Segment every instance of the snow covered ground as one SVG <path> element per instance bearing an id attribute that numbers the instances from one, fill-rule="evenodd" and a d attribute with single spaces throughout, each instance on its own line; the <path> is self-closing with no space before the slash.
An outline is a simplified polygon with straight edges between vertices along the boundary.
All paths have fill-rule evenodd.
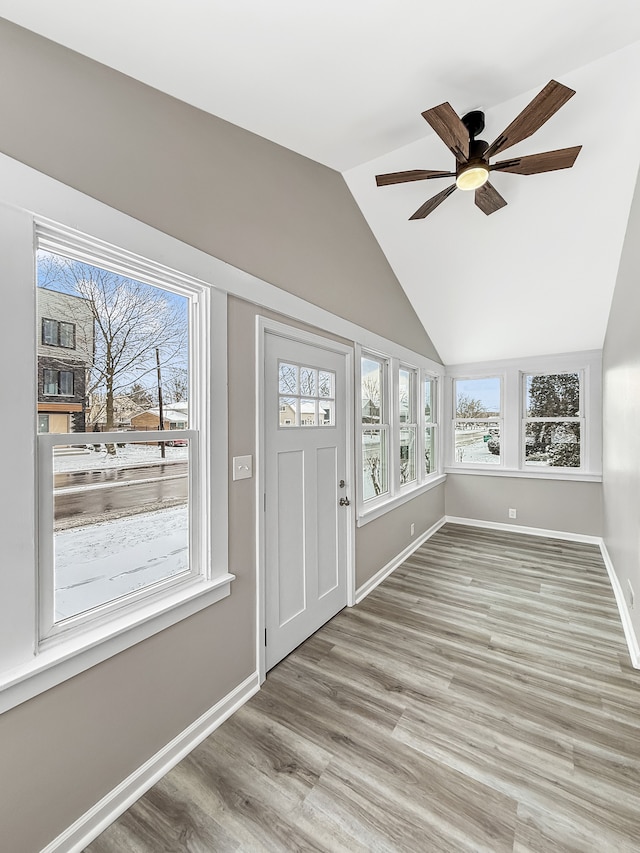
<path id="1" fill-rule="evenodd" d="M 62 531 L 55 534 L 55 600 L 56 620 L 67 618 L 118 598 L 136 590 L 187 570 L 189 565 L 188 532 L 188 510 L 186 505 Z M 183 451 L 187 448 L 174 448 Z"/>
<path id="2" fill-rule="evenodd" d="M 85 452 L 80 451 L 78 454 L 60 455 L 54 453 L 54 472 L 57 473 L 117 467 L 125 467 L 131 465 L 153 464 L 161 460 L 161 450 L 159 446 L 153 446 L 140 443 L 136 444 L 127 444 L 123 447 L 117 447 L 117 455 L 113 456 L 107 453 L 103 444 L 99 451 L 94 451 L 91 443 L 86 446 L 91 449 Z M 188 459 L 188 446 L 170 447 L 165 446 L 165 459 L 169 461 L 184 460 Z"/>

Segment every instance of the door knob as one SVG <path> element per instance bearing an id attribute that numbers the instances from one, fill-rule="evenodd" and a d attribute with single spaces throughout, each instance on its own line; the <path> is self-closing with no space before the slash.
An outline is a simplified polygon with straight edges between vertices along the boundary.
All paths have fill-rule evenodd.
<path id="1" fill-rule="evenodd" d="M 340 499 L 339 504 L 341 506 L 349 506 L 350 504 L 348 497 L 346 497 Z"/>

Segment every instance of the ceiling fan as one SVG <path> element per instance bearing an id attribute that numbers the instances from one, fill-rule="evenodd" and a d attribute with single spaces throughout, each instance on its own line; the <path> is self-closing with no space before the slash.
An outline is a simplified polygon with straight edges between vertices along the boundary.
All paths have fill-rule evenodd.
<path id="1" fill-rule="evenodd" d="M 458 188 L 462 190 L 475 190 L 475 204 L 488 216 L 508 203 L 488 181 L 490 171 L 495 171 L 529 175 L 572 167 L 582 147 L 578 146 L 504 160 L 490 164 L 489 160 L 494 155 L 531 136 L 574 95 L 575 91 L 555 81 L 551 80 L 502 133 L 490 144 L 476 137 L 484 130 L 484 112 L 472 111 L 459 118 L 448 101 L 421 114 L 454 155 L 457 161 L 455 171 L 415 170 L 376 175 L 377 186 L 385 186 L 399 183 L 455 176 L 455 183 L 428 200 L 411 216 L 410 220 L 424 219 Z"/>

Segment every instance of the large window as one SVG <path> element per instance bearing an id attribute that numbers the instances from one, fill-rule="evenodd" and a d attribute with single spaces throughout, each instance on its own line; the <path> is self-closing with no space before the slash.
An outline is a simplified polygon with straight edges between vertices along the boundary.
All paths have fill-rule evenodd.
<path id="1" fill-rule="evenodd" d="M 399 393 L 398 402 L 400 431 L 399 450 L 400 486 L 416 483 L 418 472 L 416 461 L 417 447 L 417 421 L 418 417 L 417 394 L 417 370 L 400 366 L 399 373 L 398 389 Z"/>
<path id="2" fill-rule="evenodd" d="M 437 470 L 436 414 L 436 383 L 434 379 L 430 377 L 425 377 L 423 381 L 424 433 L 424 472 L 425 476 L 429 475 Z"/>
<path id="3" fill-rule="evenodd" d="M 497 377 L 484 377 L 454 380 L 454 413 L 453 428 L 454 436 L 453 445 L 455 462 L 474 465 L 479 464 L 501 464 L 501 379 Z"/>
<path id="4" fill-rule="evenodd" d="M 53 642 L 147 606 L 149 602 L 168 600 L 213 579 L 208 528 L 204 514 L 209 501 L 207 467 L 207 400 L 198 397 L 199 389 L 209 387 L 205 326 L 206 289 L 149 263 L 139 266 L 140 278 L 131 275 L 137 264 L 111 250 L 105 266 L 88 260 L 80 248 L 65 252 L 51 250 L 51 238 L 43 238 L 37 254 L 37 311 L 42 320 L 41 345 L 74 346 L 74 370 L 84 378 L 85 396 L 72 402 L 62 420 L 70 425 L 69 434 L 51 428 L 50 419 L 60 418 L 64 402 L 47 403 L 48 396 L 73 396 L 75 371 L 42 365 L 50 356 L 37 352 L 43 386 L 38 397 L 38 485 L 40 645 Z M 52 321 L 43 314 L 53 304 L 58 319 Z M 57 406 L 51 415 L 45 414 L 47 405 Z"/>
<path id="5" fill-rule="evenodd" d="M 583 425 L 581 398 L 581 372 L 568 373 L 525 374 L 523 391 L 524 417 L 522 433 L 524 464 L 528 466 L 544 466 L 558 468 L 580 468 Z"/>
<path id="6" fill-rule="evenodd" d="M 602 455 L 602 430 L 601 353 L 596 351 L 495 362 L 482 366 L 470 365 L 449 368 L 452 418 L 448 459 L 450 470 L 515 476 L 599 480 L 601 476 Z"/>
<path id="7" fill-rule="evenodd" d="M 362 478 L 363 500 L 368 501 L 387 494 L 389 490 L 389 456 L 388 381 L 388 361 L 383 359 L 367 355 L 361 359 L 361 402 L 362 424 Z"/>
<path id="8" fill-rule="evenodd" d="M 426 484 L 437 471 L 436 378 L 423 369 L 405 364 L 396 358 L 363 352 L 360 363 L 361 453 L 361 480 L 360 513 L 364 516 L 374 508 L 384 506 Z"/>

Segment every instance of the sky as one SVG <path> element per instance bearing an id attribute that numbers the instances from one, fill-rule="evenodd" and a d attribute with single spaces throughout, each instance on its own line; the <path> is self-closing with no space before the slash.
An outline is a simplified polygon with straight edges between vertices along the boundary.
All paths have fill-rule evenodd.
<path id="1" fill-rule="evenodd" d="M 474 399 L 479 399 L 488 411 L 500 413 L 500 380 L 497 376 L 492 378 L 472 379 L 466 379 L 456 380 L 456 395 L 463 393 Z"/>

